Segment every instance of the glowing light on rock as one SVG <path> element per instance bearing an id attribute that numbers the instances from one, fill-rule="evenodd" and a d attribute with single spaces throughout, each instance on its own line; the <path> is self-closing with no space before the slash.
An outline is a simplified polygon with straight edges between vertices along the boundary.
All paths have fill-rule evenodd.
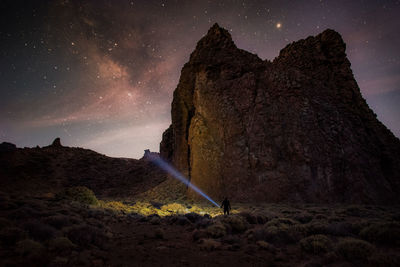
<path id="1" fill-rule="evenodd" d="M 195 185 L 191 184 L 189 180 L 177 170 L 165 161 L 160 157 L 155 155 L 149 155 L 148 157 L 150 160 L 152 162 L 162 169 L 163 170 L 172 176 L 192 189 L 200 195 L 209 201 L 216 206 L 219 207 L 219 205 L 207 195 L 199 188 Z"/>

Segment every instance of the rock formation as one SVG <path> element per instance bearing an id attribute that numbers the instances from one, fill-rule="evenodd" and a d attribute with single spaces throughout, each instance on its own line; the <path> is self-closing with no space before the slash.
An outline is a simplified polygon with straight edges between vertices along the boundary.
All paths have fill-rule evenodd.
<path id="1" fill-rule="evenodd" d="M 51 145 L 53 147 L 62 147 L 60 138 L 58 137 L 56 138 L 55 138 Z"/>
<path id="2" fill-rule="evenodd" d="M 353 75 L 345 51 L 346 46 L 339 34 L 333 30 L 326 30 L 320 34 L 287 45 L 273 61 L 262 60 L 255 55 L 237 48 L 226 30 L 215 24 L 199 42 L 189 61 L 183 67 L 179 83 L 174 93 L 172 105 L 172 124 L 164 133 L 160 148 L 160 154 L 186 175 L 195 184 L 213 197 L 219 198 L 226 195 L 236 200 L 247 201 L 251 200 L 305 202 L 398 203 L 400 190 L 400 142 L 376 117 L 363 98 Z"/>

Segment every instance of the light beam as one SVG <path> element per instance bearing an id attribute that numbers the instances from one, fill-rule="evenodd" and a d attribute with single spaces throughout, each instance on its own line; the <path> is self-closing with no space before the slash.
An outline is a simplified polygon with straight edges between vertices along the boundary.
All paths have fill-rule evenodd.
<path id="1" fill-rule="evenodd" d="M 190 181 L 183 175 L 177 170 L 165 161 L 160 157 L 155 155 L 149 155 L 148 157 L 150 160 L 152 162 L 162 169 L 163 170 L 172 176 L 192 189 L 200 195 L 215 205 L 215 206 L 220 207 L 217 203 L 213 200 L 200 189 L 196 186 L 190 183 Z"/>

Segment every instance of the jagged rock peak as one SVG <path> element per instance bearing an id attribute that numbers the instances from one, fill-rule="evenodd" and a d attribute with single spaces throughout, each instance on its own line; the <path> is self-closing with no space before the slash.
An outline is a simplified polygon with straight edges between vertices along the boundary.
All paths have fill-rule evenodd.
<path id="1" fill-rule="evenodd" d="M 204 52 L 209 55 L 211 53 L 212 55 L 214 51 L 237 49 L 236 45 L 235 45 L 229 32 L 225 29 L 221 27 L 216 23 L 208 30 L 208 32 L 197 44 L 195 51 L 192 53 L 191 58 L 197 58 L 200 56 L 204 56 Z"/>
<path id="2" fill-rule="evenodd" d="M 313 58 L 322 60 L 326 60 L 338 62 L 343 62 L 346 58 L 346 45 L 343 40 L 340 34 L 334 30 L 328 29 L 321 33 L 316 36 L 311 36 L 305 39 L 293 42 L 289 44 L 284 48 L 280 52 L 279 56 L 274 60 L 282 61 L 286 61 L 289 59 L 297 61 L 301 58 L 305 57 L 309 60 Z"/>
<path id="3" fill-rule="evenodd" d="M 51 145 L 53 147 L 62 147 L 60 138 L 58 137 L 56 138 L 55 138 Z"/>

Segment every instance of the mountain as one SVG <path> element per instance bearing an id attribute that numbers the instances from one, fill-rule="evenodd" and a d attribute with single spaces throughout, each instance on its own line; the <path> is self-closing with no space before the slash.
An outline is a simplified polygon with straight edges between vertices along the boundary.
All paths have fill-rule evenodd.
<path id="1" fill-rule="evenodd" d="M 15 192 L 19 194 L 36 195 L 45 194 L 50 192 L 55 193 L 67 187 L 78 186 L 85 186 L 94 191 L 96 196 L 104 198 L 130 198 L 135 196 L 152 188 L 165 180 L 165 174 L 160 170 L 156 168 L 149 162 L 143 159 L 139 160 L 123 158 L 112 158 L 87 149 L 62 146 L 59 138 L 56 138 L 51 145 L 41 148 L 17 148 L 12 144 L 4 142 L 0 145 L 0 187 L 3 192 Z"/>
<path id="2" fill-rule="evenodd" d="M 273 61 L 261 60 L 258 56 L 237 48 L 228 31 L 215 24 L 199 42 L 182 70 L 178 86 L 174 92 L 172 104 L 172 125 L 164 132 L 159 154 L 174 165 L 196 185 L 215 198 L 226 196 L 239 201 L 275 201 L 333 203 L 399 203 L 400 189 L 400 141 L 379 121 L 362 96 L 345 53 L 346 47 L 339 33 L 329 29 L 314 37 L 310 37 L 287 45 Z M 195 198 L 195 193 L 189 190 L 188 195 Z"/>

